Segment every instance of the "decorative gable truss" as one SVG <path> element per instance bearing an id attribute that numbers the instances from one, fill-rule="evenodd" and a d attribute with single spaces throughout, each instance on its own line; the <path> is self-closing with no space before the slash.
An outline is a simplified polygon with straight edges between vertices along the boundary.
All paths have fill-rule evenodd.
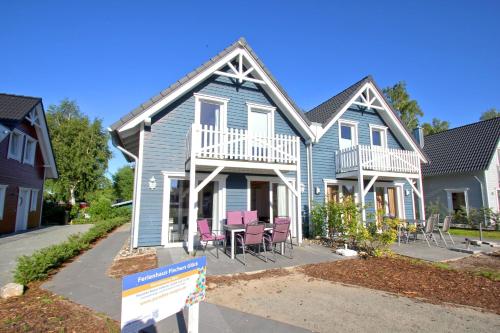
<path id="1" fill-rule="evenodd" d="M 229 67 L 229 72 L 226 72 L 218 70 L 213 73 L 215 74 L 232 78 L 237 79 L 240 84 L 244 81 L 247 81 L 259 84 L 266 85 L 265 81 L 261 79 L 257 79 L 251 76 L 252 72 L 256 72 L 254 67 L 250 63 L 248 57 L 241 52 L 225 64 Z"/>
<path id="2" fill-rule="evenodd" d="M 418 145 L 413 139 L 411 135 L 391 108 L 374 84 L 370 81 L 362 86 L 353 96 L 327 124 L 316 133 L 316 141 L 319 141 L 322 136 L 331 128 L 352 105 L 355 105 L 363 108 L 376 110 L 393 133 L 403 145 L 406 149 L 416 151 L 421 161 L 427 164 L 427 159 Z"/>

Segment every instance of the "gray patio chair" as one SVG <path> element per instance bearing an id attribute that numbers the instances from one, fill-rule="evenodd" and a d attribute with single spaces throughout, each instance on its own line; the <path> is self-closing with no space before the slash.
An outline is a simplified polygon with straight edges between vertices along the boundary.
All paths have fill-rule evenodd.
<path id="1" fill-rule="evenodd" d="M 428 219 L 425 224 L 424 228 L 420 229 L 429 247 L 431 247 L 429 240 L 433 240 L 437 247 L 438 246 L 439 246 L 435 237 L 434 236 L 433 232 L 438 220 L 439 220 L 439 214 L 432 214 Z"/>
<path id="2" fill-rule="evenodd" d="M 447 234 L 449 237 L 453 245 L 455 245 L 454 241 L 449 231 L 451 223 L 452 217 L 448 215 L 444 218 L 443 225 L 441 229 L 439 227 L 438 229 L 440 236 L 444 243 L 446 247 L 448 247 L 444 234 Z"/>

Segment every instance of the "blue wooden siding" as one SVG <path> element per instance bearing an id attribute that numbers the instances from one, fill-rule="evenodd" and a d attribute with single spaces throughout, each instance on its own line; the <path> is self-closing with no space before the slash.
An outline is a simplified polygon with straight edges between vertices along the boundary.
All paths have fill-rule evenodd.
<path id="1" fill-rule="evenodd" d="M 162 207 L 163 193 L 163 178 L 162 171 L 177 172 L 184 172 L 186 159 L 186 136 L 194 120 L 195 106 L 195 99 L 192 93 L 198 93 L 220 97 L 229 98 L 227 114 L 227 126 L 233 128 L 247 128 L 248 120 L 248 112 L 246 102 L 250 102 L 272 106 L 276 106 L 268 95 L 258 86 L 253 83 L 245 82 L 240 85 L 225 77 L 213 76 L 186 94 L 176 102 L 163 110 L 153 117 L 151 127 L 145 130 L 144 140 L 143 165 L 138 246 L 148 246 L 159 245 L 161 241 Z M 227 210 L 239 209 L 246 209 L 247 203 L 246 179 L 244 174 L 233 174 L 228 176 L 227 181 L 226 204 Z M 287 119 L 281 110 L 277 108 L 274 115 L 275 134 L 284 134 L 300 136 Z M 302 182 L 306 185 L 307 177 L 307 170 L 305 146 L 302 141 L 301 150 L 301 166 Z M 155 190 L 149 189 L 148 183 L 152 176 L 156 179 L 157 186 Z M 307 202 L 307 185 L 306 192 L 302 193 L 302 200 L 304 206 Z"/>
<path id="2" fill-rule="evenodd" d="M 321 190 L 319 194 L 313 191 L 312 202 L 323 203 L 325 199 L 324 179 L 336 179 L 335 162 L 335 153 L 339 148 L 339 143 L 338 122 L 336 122 L 313 147 L 313 156 L 312 160 L 313 166 L 313 189 L 317 187 Z M 388 126 L 376 111 L 370 110 L 361 111 L 356 108 L 350 108 L 341 116 L 340 120 L 348 120 L 358 122 L 358 143 L 364 145 L 370 145 L 370 125 L 375 125 Z M 366 212 L 368 216 L 375 213 L 375 206 L 373 188 L 371 188 L 365 197 L 365 203 L 367 206 Z M 389 128 L 387 136 L 388 148 L 404 149 L 400 143 Z M 410 201 L 405 198 L 405 208 L 406 216 L 413 216 L 413 209 Z"/>

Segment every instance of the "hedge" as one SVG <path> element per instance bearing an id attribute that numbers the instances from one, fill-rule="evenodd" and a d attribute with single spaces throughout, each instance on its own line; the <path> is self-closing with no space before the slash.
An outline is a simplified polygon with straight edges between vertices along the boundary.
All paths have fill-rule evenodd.
<path id="1" fill-rule="evenodd" d="M 60 266 L 65 262 L 91 247 L 92 243 L 106 235 L 117 227 L 129 222 L 130 219 L 126 217 L 117 217 L 115 218 L 98 222 L 90 229 L 85 233 L 70 236 L 65 242 L 40 249 L 29 256 L 24 255 L 18 258 L 16 268 L 14 272 L 14 278 L 15 282 L 26 285 L 30 282 L 37 280 L 43 280 L 47 278 L 50 271 Z"/>

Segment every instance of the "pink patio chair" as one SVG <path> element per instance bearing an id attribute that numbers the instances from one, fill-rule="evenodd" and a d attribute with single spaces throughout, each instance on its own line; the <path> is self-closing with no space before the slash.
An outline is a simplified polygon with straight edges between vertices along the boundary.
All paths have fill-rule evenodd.
<path id="1" fill-rule="evenodd" d="M 247 224 L 255 222 L 258 222 L 258 218 L 257 211 L 255 210 L 253 211 L 244 211 L 243 214 L 243 224 Z"/>
<path id="2" fill-rule="evenodd" d="M 197 221 L 197 227 L 200 239 L 200 244 L 205 243 L 203 249 L 204 253 L 209 242 L 212 241 L 216 249 L 216 255 L 219 259 L 218 251 L 219 247 L 218 244 L 222 241 L 225 249 L 225 243 L 226 239 L 225 235 L 218 235 L 211 231 L 208 223 L 208 219 L 201 219 Z"/>
<path id="3" fill-rule="evenodd" d="M 242 221 L 242 215 L 241 211 L 227 211 L 226 215 L 227 219 L 227 224 L 229 225 L 240 224 L 244 223 Z"/>
<path id="4" fill-rule="evenodd" d="M 245 252 L 250 252 L 253 254 L 258 255 L 253 251 L 249 251 L 248 246 L 257 246 L 259 255 L 260 253 L 260 246 L 262 245 L 264 249 L 264 258 L 267 263 L 267 257 L 265 254 L 266 252 L 264 240 L 264 233 L 265 225 L 256 223 L 245 224 L 245 230 L 244 234 L 237 234 L 236 237 L 237 242 L 240 244 L 243 254 L 243 264 L 246 265 L 246 259 Z"/>
<path id="5" fill-rule="evenodd" d="M 290 226 L 291 222 L 289 217 L 277 217 L 273 225 L 273 229 L 271 234 L 266 234 L 264 237 L 265 242 L 270 248 L 273 254 L 274 260 L 276 263 L 276 253 L 275 255 L 276 249 L 275 250 L 276 244 L 282 244 L 286 249 L 286 243 L 289 237 L 290 241 L 290 259 L 293 258 L 293 246 L 292 239 L 290 231 Z"/>

